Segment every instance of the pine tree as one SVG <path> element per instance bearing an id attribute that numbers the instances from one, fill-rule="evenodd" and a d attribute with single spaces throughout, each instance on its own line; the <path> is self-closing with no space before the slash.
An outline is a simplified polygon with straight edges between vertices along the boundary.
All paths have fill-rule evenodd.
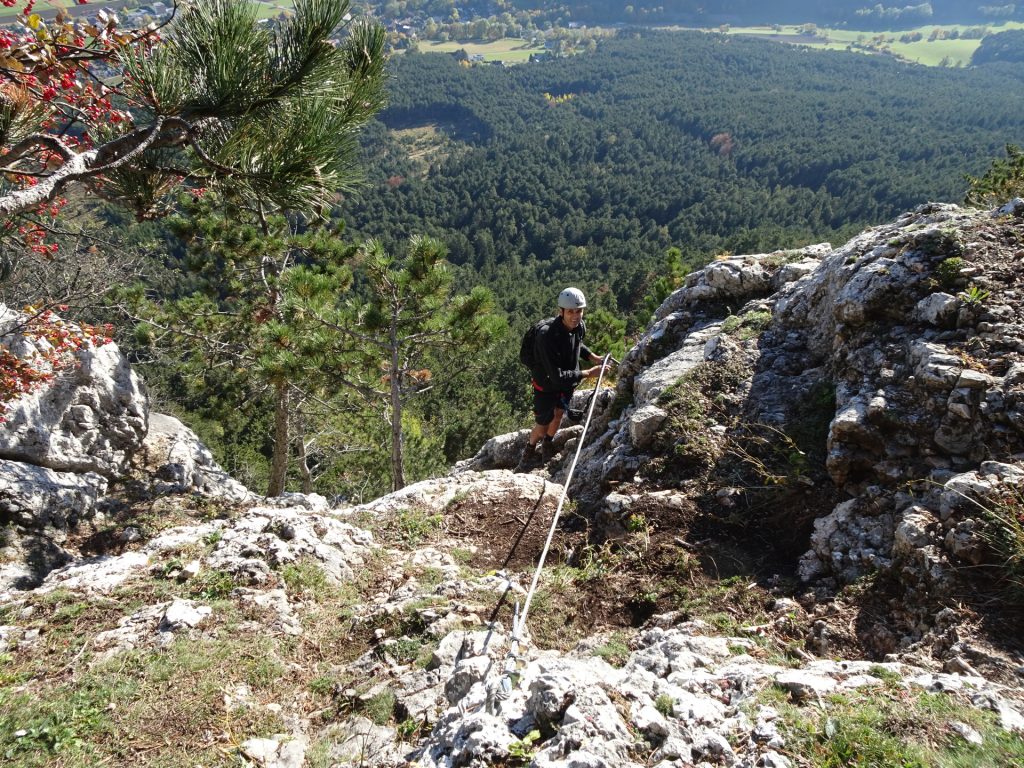
<path id="1" fill-rule="evenodd" d="M 360 296 L 339 297 L 335 270 L 297 269 L 290 273 L 288 295 L 296 301 L 289 311 L 309 323 L 311 330 L 303 336 L 311 338 L 315 327 L 334 335 L 327 358 L 336 385 L 360 394 L 366 403 L 384 415 L 390 429 L 389 449 L 393 491 L 405 486 L 403 413 L 411 399 L 429 390 L 440 371 L 431 366 L 458 366 L 466 357 L 490 344 L 503 330 L 503 321 L 493 313 L 494 301 L 491 292 L 479 286 L 466 295 L 452 296 L 452 277 L 443 244 L 428 237 L 413 237 L 403 258 L 388 254 L 377 240 L 365 242 L 353 263 L 353 279 L 363 288 Z M 327 346 L 319 344 L 322 357 Z"/>
<path id="2" fill-rule="evenodd" d="M 1013 198 L 1024 195 L 1024 151 L 1012 144 L 1007 144 L 1005 149 L 1007 158 L 994 160 L 988 170 L 980 177 L 966 176 L 970 188 L 965 197 L 965 204 L 974 206 L 999 205 Z"/>
<path id="3" fill-rule="evenodd" d="M 296 326 L 295 315 L 288 311 L 289 272 L 301 263 L 340 264 L 350 249 L 336 234 L 319 227 L 305 228 L 281 215 L 269 216 L 231 206 L 224 207 L 220 198 L 213 196 L 186 207 L 186 215 L 175 217 L 169 224 L 187 244 L 185 267 L 199 287 L 196 291 L 179 299 L 146 301 L 137 296 L 131 310 L 139 325 L 136 339 L 162 352 L 161 365 L 172 366 L 190 382 L 200 381 L 210 369 L 227 368 L 234 384 L 219 383 L 219 392 L 209 394 L 207 410 L 253 408 L 259 399 L 268 396 L 273 407 L 272 456 L 267 496 L 285 492 L 290 446 L 296 442 L 291 420 L 298 401 L 316 394 L 321 381 L 322 351 L 329 343 L 323 330 Z M 334 294 L 346 292 L 350 282 L 345 270 L 334 270 L 329 289 Z"/>
<path id="4" fill-rule="evenodd" d="M 129 205 L 142 214 L 154 214 L 165 194 L 184 181 L 190 186 L 227 185 L 238 198 L 265 201 L 280 209 L 312 211 L 329 205 L 338 191 L 350 187 L 357 130 L 384 104 L 384 30 L 379 25 L 348 21 L 349 0 L 296 0 L 294 16 L 270 28 L 257 24 L 257 4 L 240 0 L 205 0 L 181 6 L 160 39 L 143 33 L 124 46 L 94 53 L 108 67 L 103 78 L 113 83 L 113 94 L 90 97 L 104 108 L 84 109 L 62 105 L 56 92 L 32 90 L 36 81 L 91 81 L 84 56 L 70 56 L 76 47 L 39 31 L 46 22 L 36 21 L 38 40 L 52 40 L 53 58 L 39 53 L 41 43 L 24 42 L 6 58 L 24 57 L 36 64 L 3 70 L 11 86 L 0 92 L 0 160 L 9 176 L 21 179 L 16 188 L 0 189 L 0 217 L 12 217 L 52 200 L 70 185 L 86 185 L 97 193 Z M 338 46 L 330 41 L 343 23 L 349 32 Z"/>
<path id="5" fill-rule="evenodd" d="M 61 11 L 51 23 L 26 14 L 26 33 L 0 32 L 0 162 L 5 172 L 0 180 L 0 279 L 13 272 L 17 260 L 6 247 L 20 236 L 20 246 L 52 255 L 46 220 L 59 214 L 61 191 L 76 185 L 133 208 L 143 218 L 167 214 L 169 194 L 182 185 L 198 194 L 217 188 L 244 227 L 259 226 L 270 239 L 274 215 L 322 217 L 341 193 L 352 189 L 356 181 L 357 133 L 384 103 L 384 30 L 379 25 L 350 21 L 348 0 L 296 0 L 293 16 L 268 28 L 257 24 L 257 4 L 240 0 L 205 0 L 176 6 L 174 17 L 162 30 L 118 31 L 113 15 L 100 11 L 103 29 L 74 22 Z M 270 274 L 263 272 L 268 320 L 258 337 L 265 338 L 275 327 L 276 299 Z M 217 307 L 205 320 L 211 324 L 222 310 L 208 295 L 194 298 L 196 311 Z M 287 400 L 288 389 L 276 379 L 278 403 Z M 288 261 L 289 246 L 267 259 Z M 92 67 L 103 65 L 102 82 Z M 343 24 L 347 34 L 334 42 Z M 194 328 L 184 336 L 199 339 Z"/>

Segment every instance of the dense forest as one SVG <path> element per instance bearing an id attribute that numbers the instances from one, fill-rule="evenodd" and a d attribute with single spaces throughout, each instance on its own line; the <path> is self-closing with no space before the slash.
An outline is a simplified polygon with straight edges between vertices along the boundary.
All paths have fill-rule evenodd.
<path id="1" fill-rule="evenodd" d="M 487 437 L 528 424 L 528 386 L 515 354 L 527 324 L 552 312 L 558 289 L 575 283 L 589 295 L 588 344 L 598 351 L 622 352 L 626 336 L 644 326 L 654 306 L 691 269 L 724 252 L 751 252 L 844 238 L 927 200 L 962 201 L 968 174 L 982 174 L 1009 143 L 1024 144 L 1024 93 L 1019 66 L 998 62 L 967 70 L 925 68 L 860 54 L 819 52 L 719 34 L 642 32 L 603 42 L 594 54 L 511 68 L 477 65 L 441 54 L 394 56 L 388 105 L 361 135 L 365 185 L 338 199 L 332 230 L 304 233 L 305 221 L 292 217 L 272 239 L 236 231 L 250 252 L 247 262 L 202 246 L 239 222 L 203 223 L 187 247 L 159 220 L 133 225 L 113 208 L 98 209 L 107 239 L 120 241 L 147 282 L 145 295 L 165 303 L 155 322 L 137 324 L 139 308 L 120 319 L 120 341 L 149 382 L 157 407 L 184 417 L 234 475 L 256 489 L 266 483 L 273 446 L 274 404 L 264 380 L 293 369 L 299 350 L 308 387 L 292 404 L 302 467 L 292 469 L 287 484 L 362 499 L 389 488 L 388 435 L 398 421 L 405 432 L 405 476 L 411 482 L 475 451 Z M 456 353 L 444 348 L 423 352 L 399 419 L 372 396 L 396 380 L 373 354 L 327 346 L 329 325 L 310 329 L 309 319 L 343 310 L 362 323 L 383 317 L 373 282 L 392 270 L 368 272 L 369 253 L 392 254 L 395 275 L 410 274 L 409 247 L 418 234 L 437 238 L 453 263 L 451 289 L 430 298 L 436 308 L 465 306 L 471 290 L 485 285 L 496 298 L 490 343 Z M 213 365 L 175 346 L 158 351 L 153 344 L 173 309 L 194 310 L 202 295 L 237 315 L 227 331 L 292 351 L 283 357 L 254 352 L 252 368 Z M 263 249 L 284 246 L 280 284 L 292 313 L 284 324 L 261 324 L 260 281 L 250 302 L 241 282 L 262 274 Z M 107 285 L 133 282 L 131 271 L 96 278 Z M 333 252 L 323 269 L 302 253 Z M 351 381 L 355 354 L 361 355 L 360 381 Z M 355 248 L 368 236 L 379 240 L 372 250 Z"/>
<path id="2" fill-rule="evenodd" d="M 640 0 L 632 3 L 623 3 L 618 0 L 553 0 L 537 3 L 532 0 L 517 0 L 516 5 L 562 6 L 577 19 L 628 21 L 632 17 L 710 23 L 788 23 L 811 22 L 834 24 L 845 23 L 866 28 L 891 28 L 895 25 L 960 22 L 1020 18 L 1017 5 L 1008 3 L 964 2 L 960 0 L 907 0 L 890 3 L 874 3 L 867 0 L 834 0 L 824 3 L 807 0 L 778 0 L 768 3 L 751 0 Z"/>
<path id="3" fill-rule="evenodd" d="M 1011 30 L 1001 33 L 989 35 L 984 38 L 972 57 L 971 64 L 980 65 L 998 62 L 1012 62 L 1019 65 L 1024 63 L 1024 30 Z"/>
<path id="4" fill-rule="evenodd" d="M 577 281 L 617 315 L 635 314 L 663 266 L 666 250 L 679 247 L 691 267 L 723 251 L 746 252 L 841 238 L 927 200 L 962 200 L 966 174 L 979 172 L 1010 143 L 1024 139 L 1022 72 L 1003 65 L 968 71 L 940 71 L 857 54 L 815 52 L 719 35 L 652 32 L 603 43 L 598 54 L 514 69 L 461 66 L 454 58 L 436 55 L 396 56 L 390 104 L 365 136 L 369 186 L 340 206 L 351 232 L 395 242 L 422 231 L 445 241 L 466 282 L 482 280 L 495 289 L 506 310 L 519 322 L 544 311 L 551 288 Z"/>
<path id="5" fill-rule="evenodd" d="M 757 0 L 470 0 L 463 2 L 452 0 L 377 0 L 366 5 L 385 18 L 400 18 L 421 14 L 443 21 L 451 17 L 453 9 L 461 19 L 494 16 L 506 12 L 512 13 L 527 12 L 538 22 L 558 23 L 563 26 L 571 22 L 595 24 L 661 24 L 674 23 L 698 26 L 716 26 L 720 24 L 814 23 L 847 25 L 857 29 L 896 29 L 935 23 L 993 23 L 1024 18 L 1024 8 L 1014 3 L 953 0 L 906 0 L 896 3 L 875 3 L 868 0 L 834 0 L 826 4 L 813 0 L 776 0 L 770 3 Z"/>

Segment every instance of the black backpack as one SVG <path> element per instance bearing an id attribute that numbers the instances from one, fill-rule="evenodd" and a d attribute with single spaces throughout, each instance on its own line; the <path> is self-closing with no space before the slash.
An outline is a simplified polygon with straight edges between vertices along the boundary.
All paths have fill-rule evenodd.
<path id="1" fill-rule="evenodd" d="M 519 357 L 520 361 L 524 365 L 533 373 L 540 367 L 535 355 L 536 338 L 541 329 L 550 325 L 556 318 L 549 318 L 539 321 L 534 324 L 527 330 L 522 339 Z"/>

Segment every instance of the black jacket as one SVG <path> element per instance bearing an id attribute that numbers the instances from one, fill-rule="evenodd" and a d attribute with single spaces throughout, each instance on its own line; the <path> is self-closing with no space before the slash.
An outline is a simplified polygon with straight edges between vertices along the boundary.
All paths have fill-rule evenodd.
<path id="1" fill-rule="evenodd" d="M 582 320 L 575 330 L 569 331 L 558 316 L 543 325 L 536 335 L 534 351 L 538 367 L 533 373 L 535 383 L 542 391 L 571 393 L 583 378 L 579 365 L 581 353 L 589 360 L 592 353 L 583 343 L 585 332 L 585 326 Z"/>

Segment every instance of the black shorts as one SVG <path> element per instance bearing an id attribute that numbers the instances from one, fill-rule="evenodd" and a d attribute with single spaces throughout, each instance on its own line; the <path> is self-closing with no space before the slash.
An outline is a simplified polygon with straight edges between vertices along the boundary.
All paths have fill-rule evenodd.
<path id="1" fill-rule="evenodd" d="M 534 389 L 534 411 L 536 423 L 540 425 L 548 425 L 554 417 L 555 410 L 559 409 L 564 411 L 568 410 L 572 392 L 546 392 Z"/>

